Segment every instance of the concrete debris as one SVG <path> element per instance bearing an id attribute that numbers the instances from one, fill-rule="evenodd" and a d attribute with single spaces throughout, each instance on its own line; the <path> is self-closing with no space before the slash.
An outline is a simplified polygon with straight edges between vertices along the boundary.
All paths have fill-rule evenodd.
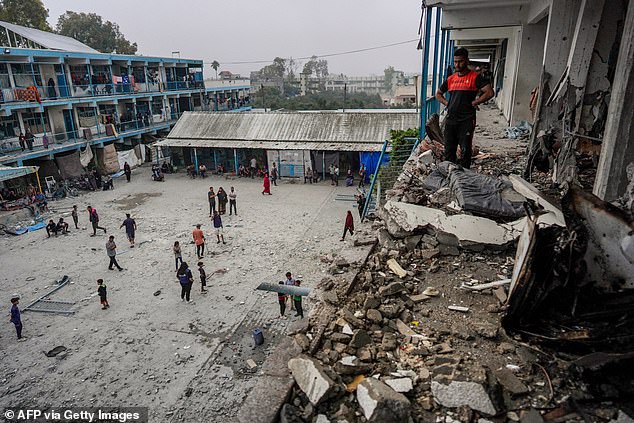
<path id="1" fill-rule="evenodd" d="M 465 313 L 469 311 L 469 307 L 459 306 L 455 305 L 452 305 L 448 306 L 448 309 L 453 311 L 457 311 Z"/>
<path id="2" fill-rule="evenodd" d="M 384 382 L 393 389 L 397 392 L 402 393 L 407 393 L 413 389 L 413 384 L 411 378 L 400 378 L 396 379 L 386 379 Z"/>
<path id="3" fill-rule="evenodd" d="M 494 371 L 495 376 L 502 386 L 513 395 L 519 395 L 527 393 L 528 389 L 524 383 L 517 377 L 513 373 L 513 372 L 506 368 L 501 368 Z"/>
<path id="4" fill-rule="evenodd" d="M 249 369 L 253 369 L 257 367 L 257 365 L 254 360 L 250 359 L 247 359 L 246 363 L 249 368 Z"/>
<path id="5" fill-rule="evenodd" d="M 453 408 L 467 406 L 473 409 L 489 415 L 494 415 L 497 413 L 495 408 L 484 387 L 477 383 L 473 382 L 453 381 L 447 385 L 440 383 L 436 381 L 432 381 L 431 388 L 434 399 L 439 403 L 446 407 Z"/>
<path id="6" fill-rule="evenodd" d="M 357 391 L 357 400 L 367 421 L 373 423 L 388 423 L 409 421 L 410 416 L 410 411 L 411 405 L 409 400 L 403 395 L 397 392 L 382 382 L 373 378 L 368 378 L 359 384 Z"/>
<path id="7" fill-rule="evenodd" d="M 434 287 L 427 287 L 423 292 L 422 294 L 431 297 L 435 297 L 439 295 L 440 295 L 440 291 L 436 288 Z"/>
<path id="8" fill-rule="evenodd" d="M 288 361 L 288 366 L 297 384 L 300 388 L 307 396 L 312 405 L 317 405 L 323 399 L 332 392 L 335 387 L 335 383 L 331 378 L 327 376 L 319 362 L 311 357 L 301 355 Z"/>
<path id="9" fill-rule="evenodd" d="M 383 297 L 386 297 L 398 294 L 406 290 L 405 286 L 400 282 L 394 282 L 384 287 L 380 287 L 378 291 L 379 295 Z M 389 266 L 389 262 L 394 259 L 392 259 L 387 261 Z"/>
<path id="10" fill-rule="evenodd" d="M 388 201 L 385 206 L 385 211 L 388 217 L 398 224 L 401 228 L 407 231 L 412 231 L 430 229 L 438 233 L 443 233 L 456 239 L 460 247 L 471 248 L 478 245 L 499 248 L 504 248 L 518 237 L 522 231 L 518 221 L 515 226 L 511 224 L 502 224 L 486 218 L 467 215 L 447 215 L 444 211 L 427 207 L 404 203 Z"/>
<path id="11" fill-rule="evenodd" d="M 400 265 L 396 260 L 392 258 L 387 261 L 387 265 L 391 271 L 401 278 L 403 278 L 408 275 L 407 274 L 407 273 Z"/>
<path id="12" fill-rule="evenodd" d="M 471 285 L 473 286 L 463 284 L 461 287 L 467 289 L 475 291 L 480 291 L 501 286 L 508 285 L 511 283 L 511 279 L 505 279 L 501 280 L 492 282 L 475 285 Z"/>

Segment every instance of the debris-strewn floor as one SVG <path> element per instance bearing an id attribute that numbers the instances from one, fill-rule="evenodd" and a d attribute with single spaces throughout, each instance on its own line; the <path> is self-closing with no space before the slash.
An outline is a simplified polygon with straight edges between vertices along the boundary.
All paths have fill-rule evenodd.
<path id="1" fill-rule="evenodd" d="M 328 322 L 325 331 L 315 318 L 304 335 L 294 335 L 299 348 L 307 338 L 318 341 L 319 348 L 288 363 L 297 384 L 291 398 L 281 411 L 281 422 L 406 422 L 409 418 L 417 422 L 567 422 L 580 421 L 591 422 L 632 421 L 628 416 L 634 415 L 631 398 L 617 388 L 632 382 L 631 364 L 626 363 L 621 376 L 612 371 L 612 379 L 583 378 L 570 353 L 531 343 L 518 335 L 510 336 L 500 327 L 514 265 L 515 243 L 491 245 L 473 243 L 465 250 L 452 236 L 431 230 L 435 225 L 403 228 L 409 217 L 394 208 L 373 224 L 380 241 L 350 288 L 331 278 L 326 278 L 319 284 L 324 300 L 338 311 Z M 502 138 L 501 128 L 494 123 L 496 110 L 486 108 L 479 118 L 481 127 L 476 133 L 476 143 L 496 154 L 477 162 L 473 170 L 496 177 L 511 173 L 522 174 L 523 144 Z M 407 192 L 415 170 L 405 166 L 406 176 L 387 197 L 417 199 L 419 194 Z M 490 138 L 481 141 L 484 133 Z"/>

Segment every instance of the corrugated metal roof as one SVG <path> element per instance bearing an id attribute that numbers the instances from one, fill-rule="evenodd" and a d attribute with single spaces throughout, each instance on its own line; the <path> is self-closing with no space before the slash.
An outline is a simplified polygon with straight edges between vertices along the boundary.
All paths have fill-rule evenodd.
<path id="1" fill-rule="evenodd" d="M 14 24 L 0 21 L 0 26 L 4 27 L 38 44 L 47 49 L 89 53 L 99 53 L 98 51 L 86 45 L 75 39 L 68 37 L 32 28 L 29 28 Z"/>
<path id="2" fill-rule="evenodd" d="M 340 151 L 380 151 L 385 139 L 389 138 L 389 132 L 393 129 L 405 129 L 418 127 L 419 115 L 413 111 L 397 113 L 356 112 L 352 113 L 335 112 L 311 113 L 292 112 L 260 113 L 187 112 L 179 120 L 166 139 L 157 145 L 181 147 L 252 148 L 277 149 L 302 149 Z"/>
<path id="3" fill-rule="evenodd" d="M 33 173 L 37 172 L 39 170 L 39 166 L 23 166 L 13 167 L 0 165 L 0 181 L 4 181 L 27 175 Z"/>

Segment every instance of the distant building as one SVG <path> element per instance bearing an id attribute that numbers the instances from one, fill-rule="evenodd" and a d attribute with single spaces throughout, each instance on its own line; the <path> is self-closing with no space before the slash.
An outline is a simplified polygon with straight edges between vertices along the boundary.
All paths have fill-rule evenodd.
<path id="1" fill-rule="evenodd" d="M 62 158 L 79 152 L 87 146 L 93 148 L 96 161 L 102 159 L 104 149 L 111 153 L 136 147 L 151 136 L 168 132 L 184 111 L 250 110 L 248 84 L 214 87 L 207 87 L 203 80 L 203 60 L 101 53 L 72 38 L 4 22 L 0 23 L 0 140 L 0 165 L 40 165 L 40 176 L 55 175 L 61 168 Z M 26 134 L 28 129 L 33 135 L 33 149 L 22 150 L 19 141 L 19 133 Z"/>

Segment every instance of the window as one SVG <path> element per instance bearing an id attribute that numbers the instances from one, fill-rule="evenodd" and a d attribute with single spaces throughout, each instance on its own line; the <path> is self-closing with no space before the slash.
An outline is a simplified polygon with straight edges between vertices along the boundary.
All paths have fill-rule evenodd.
<path id="1" fill-rule="evenodd" d="M 92 77 L 92 84 L 110 84 L 112 83 L 110 66 L 104 65 L 93 65 L 92 68 L 93 72 Z"/>
<path id="2" fill-rule="evenodd" d="M 36 112 L 22 112 L 23 121 L 26 128 L 30 128 L 33 134 L 38 134 L 46 132 L 51 132 L 48 117 L 46 113 Z"/>
<path id="3" fill-rule="evenodd" d="M 70 73 L 72 84 L 75 86 L 80 86 L 87 87 L 90 83 L 90 78 L 88 73 L 88 69 L 87 65 L 74 65 L 70 67 Z"/>
<path id="4" fill-rule="evenodd" d="M 91 127 L 97 125 L 97 118 L 96 116 L 97 112 L 96 108 L 92 107 L 77 107 L 77 112 L 79 119 L 79 127 Z"/>
<path id="5" fill-rule="evenodd" d="M 11 138 L 17 137 L 20 131 L 19 124 L 16 117 L 13 114 L 12 116 L 0 117 L 0 139 Z"/>
<path id="6" fill-rule="evenodd" d="M 20 88 L 24 88 L 35 85 L 42 86 L 42 83 L 38 65 L 33 66 L 30 64 L 11 64 L 11 68 L 16 86 Z"/>
<path id="7" fill-rule="evenodd" d="M 145 71 L 144 67 L 133 67 L 133 74 L 135 83 L 145 83 L 146 80 L 145 75 Z"/>
<path id="8" fill-rule="evenodd" d="M 8 72 L 8 68 L 6 63 L 0 63 L 0 88 L 11 88 L 9 76 Z"/>
<path id="9" fill-rule="evenodd" d="M 162 114 L 161 110 L 163 107 L 162 97 L 154 97 L 152 100 L 152 105 L 151 103 L 152 110 L 152 114 L 157 115 L 158 115 Z"/>

